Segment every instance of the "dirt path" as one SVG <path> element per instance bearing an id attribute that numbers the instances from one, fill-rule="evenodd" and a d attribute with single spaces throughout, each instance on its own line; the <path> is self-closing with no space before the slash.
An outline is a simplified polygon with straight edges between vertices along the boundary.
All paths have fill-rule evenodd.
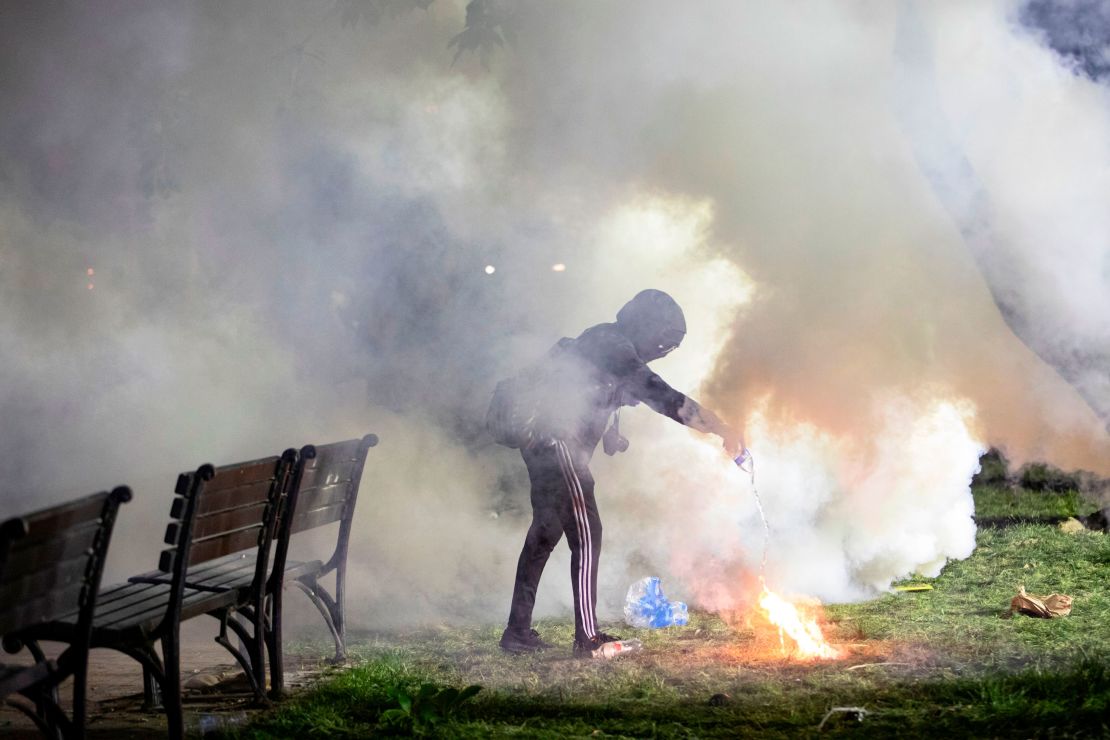
<path id="1" fill-rule="evenodd" d="M 250 713 L 259 711 L 243 673 L 230 654 L 212 640 L 211 634 L 183 624 L 182 645 L 182 673 L 186 689 L 184 699 L 187 728 L 192 736 L 200 736 L 203 728 L 243 722 Z M 90 653 L 88 734 L 89 738 L 142 738 L 164 736 L 166 731 L 164 713 L 142 710 L 142 671 L 138 663 L 122 654 L 111 650 L 99 649 Z M 0 705 L 0 737 L 7 739 L 42 738 L 31 721 L 13 707 Z M 286 685 L 295 691 L 323 669 L 324 663 L 317 657 L 308 658 L 286 654 Z M 62 703 L 68 708 L 72 689 L 68 680 L 61 688 Z M 5 656 L 3 662 L 18 663 L 23 656 Z"/>

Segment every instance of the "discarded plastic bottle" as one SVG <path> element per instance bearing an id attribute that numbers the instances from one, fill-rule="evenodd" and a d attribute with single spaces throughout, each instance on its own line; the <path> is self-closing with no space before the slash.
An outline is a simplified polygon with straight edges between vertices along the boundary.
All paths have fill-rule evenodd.
<path id="1" fill-rule="evenodd" d="M 678 601 L 669 601 L 663 595 L 659 577 L 646 577 L 631 585 L 627 594 L 624 610 L 626 622 L 633 627 L 654 629 L 672 626 L 682 626 L 688 623 L 688 611 L 685 603 Z"/>
<path id="2" fill-rule="evenodd" d="M 632 638 L 623 640 L 607 642 L 592 651 L 592 657 L 596 659 L 608 659 L 634 652 L 642 650 L 642 642 L 638 639 Z"/>

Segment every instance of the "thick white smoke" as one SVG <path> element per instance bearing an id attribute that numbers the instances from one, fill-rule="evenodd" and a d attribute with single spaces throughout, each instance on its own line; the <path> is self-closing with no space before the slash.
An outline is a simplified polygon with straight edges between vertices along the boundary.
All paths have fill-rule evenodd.
<path id="1" fill-rule="evenodd" d="M 657 364 L 664 378 L 746 428 L 772 530 L 767 574 L 778 587 L 835 599 L 862 598 L 910 571 L 930 572 L 973 547 L 968 483 L 982 445 L 1107 472 L 1106 431 L 1072 388 L 1012 336 L 982 277 L 995 265 L 1018 304 L 1053 320 L 1035 328 L 1104 351 L 1107 291 L 1105 176 L 1109 147 L 1105 88 L 1075 75 L 1017 17 L 1018 3 L 928 5 L 917 14 L 933 49 L 935 88 L 990 200 L 997 240 L 974 254 L 922 168 L 921 147 L 899 116 L 898 6 L 829 0 L 797 9 L 774 3 L 524 3 L 507 6 L 515 44 L 491 55 L 489 68 L 446 47 L 464 23 L 464 2 L 437 0 L 427 8 L 367 3 L 355 24 L 335 6 L 289 4 L 121 6 L 114 11 L 27 2 L 0 24 L 0 403 L 0 452 L 10 465 L 2 506 L 12 512 L 126 481 L 138 494 L 122 517 L 113 575 L 153 560 L 174 474 L 206 461 L 225 462 L 375 431 L 383 438 L 368 462 L 352 553 L 356 623 L 506 618 L 516 556 L 528 522 L 527 479 L 516 453 L 493 447 L 479 425 L 494 381 L 616 310 L 642 287 L 669 290 L 686 310 L 690 332 L 682 348 Z M 746 480 L 709 441 L 639 407 L 622 414 L 632 450 L 594 463 L 606 540 L 602 561 L 603 614 L 612 615 L 630 580 L 660 574 L 673 596 L 724 609 L 746 598 L 743 580 L 758 564 L 763 537 Z M 561 547 L 541 585 L 540 612 L 564 614 L 570 591 Z"/>
<path id="2" fill-rule="evenodd" d="M 752 439 L 757 448 L 755 481 L 720 460 L 718 451 L 697 440 L 671 439 L 666 448 L 652 443 L 638 462 L 642 494 L 651 497 L 658 521 L 638 543 L 632 563 L 674 576 L 692 599 L 709 608 L 732 611 L 750 603 L 766 546 L 766 582 L 770 587 L 836 600 L 866 598 L 886 588 L 894 578 L 913 573 L 936 576 L 948 558 L 964 558 L 973 551 L 975 531 L 967 482 L 976 469 L 981 447 L 968 433 L 969 408 L 925 395 L 919 399 L 891 398 L 874 408 L 877 438 L 870 449 L 861 449 L 855 440 L 833 437 L 809 426 L 776 429 L 757 413 L 751 420 Z M 678 452 L 687 462 L 680 471 L 662 461 Z M 761 499 L 767 523 L 759 516 L 756 491 Z"/>

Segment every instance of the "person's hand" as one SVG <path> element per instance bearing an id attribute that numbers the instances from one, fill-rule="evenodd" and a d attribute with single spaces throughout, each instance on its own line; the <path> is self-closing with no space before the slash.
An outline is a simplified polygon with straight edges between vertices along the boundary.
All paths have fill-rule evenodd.
<path id="1" fill-rule="evenodd" d="M 744 447 L 744 442 L 743 435 L 733 427 L 725 426 L 719 433 L 722 439 L 724 448 L 730 459 L 734 459 L 739 456 Z"/>

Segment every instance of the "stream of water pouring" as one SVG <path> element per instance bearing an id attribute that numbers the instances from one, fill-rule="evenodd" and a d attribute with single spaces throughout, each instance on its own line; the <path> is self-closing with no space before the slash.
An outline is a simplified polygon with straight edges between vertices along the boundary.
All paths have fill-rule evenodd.
<path id="1" fill-rule="evenodd" d="M 750 451 L 745 448 L 734 461 L 741 470 L 749 473 L 753 494 L 761 520 L 765 529 L 760 571 L 760 582 L 765 588 L 765 574 L 770 536 L 769 526 L 755 482 L 754 459 Z"/>

